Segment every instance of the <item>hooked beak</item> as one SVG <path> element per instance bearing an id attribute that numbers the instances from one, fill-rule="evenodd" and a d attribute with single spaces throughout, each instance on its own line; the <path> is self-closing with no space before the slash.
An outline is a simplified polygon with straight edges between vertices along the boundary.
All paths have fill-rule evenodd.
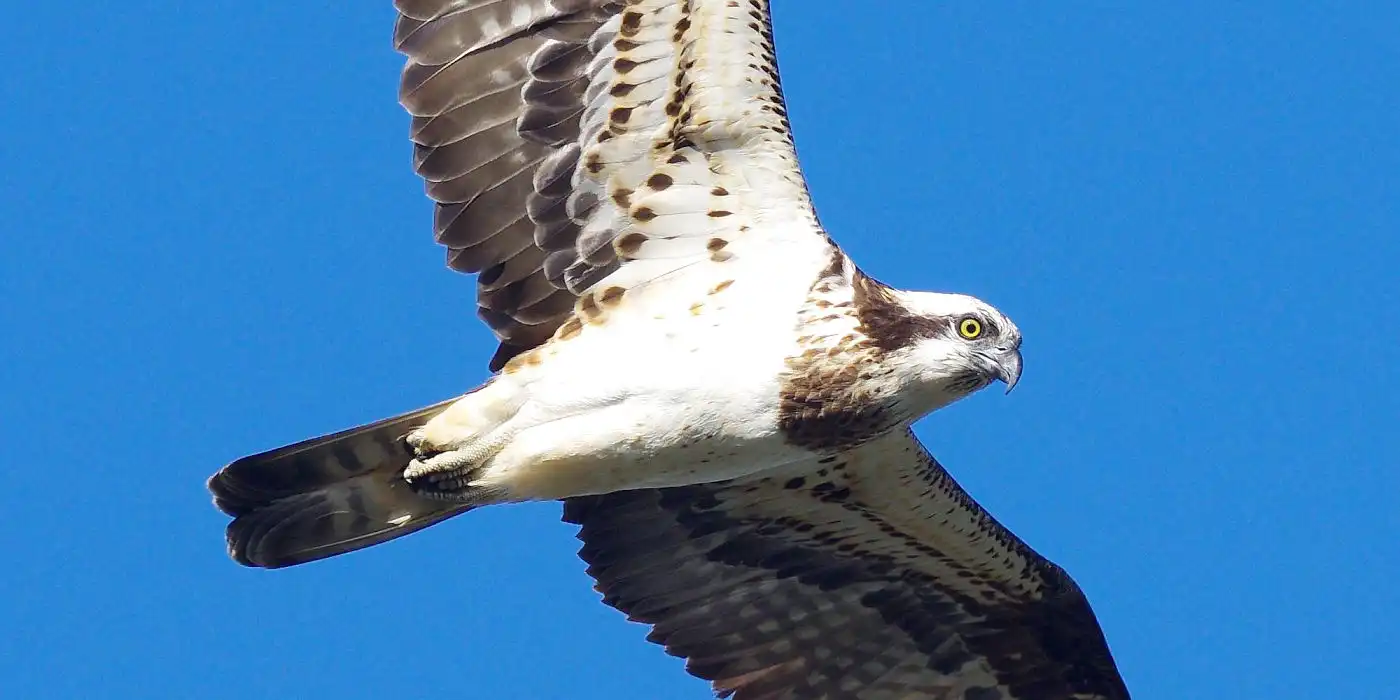
<path id="1" fill-rule="evenodd" d="M 994 374 L 996 378 L 1006 383 L 1006 393 L 1010 393 L 1019 381 L 1022 371 L 1022 357 L 1019 347 L 999 351 L 993 359 Z"/>

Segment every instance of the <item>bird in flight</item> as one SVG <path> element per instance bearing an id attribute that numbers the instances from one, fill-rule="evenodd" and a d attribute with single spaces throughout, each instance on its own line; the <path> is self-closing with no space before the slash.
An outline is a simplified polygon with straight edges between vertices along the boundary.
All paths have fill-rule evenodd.
<path id="1" fill-rule="evenodd" d="M 271 568 L 301 564 L 385 542 L 476 508 L 523 501 L 563 500 L 564 520 L 580 525 L 581 554 L 605 602 L 652 628 L 649 638 L 679 657 L 720 696 L 746 700 L 788 699 L 1125 700 L 1129 697 L 1089 603 L 1071 577 L 1006 530 L 965 492 L 910 432 L 914 421 L 1000 380 L 1010 389 L 1021 375 L 1021 333 L 1007 315 L 971 295 L 896 290 L 865 274 L 821 228 L 797 161 L 779 82 L 767 0 L 396 0 L 395 45 L 407 57 L 399 98 L 412 117 L 413 164 L 436 204 L 433 229 L 451 268 L 476 275 L 478 315 L 499 338 L 488 382 L 456 398 L 381 421 L 237 460 L 208 480 L 216 505 L 234 519 L 226 530 L 229 553 L 242 565 Z"/>

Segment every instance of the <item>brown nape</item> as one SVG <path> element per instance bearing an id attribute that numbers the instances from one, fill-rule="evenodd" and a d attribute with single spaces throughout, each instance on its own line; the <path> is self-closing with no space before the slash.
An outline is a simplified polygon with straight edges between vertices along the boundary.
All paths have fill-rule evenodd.
<path id="1" fill-rule="evenodd" d="M 866 335 L 870 344 L 884 351 L 892 351 L 907 347 L 916 339 L 934 336 L 946 329 L 946 320 L 914 314 L 899 302 L 891 288 L 857 269 L 853 281 L 853 295 L 857 315 L 860 321 L 860 331 Z"/>

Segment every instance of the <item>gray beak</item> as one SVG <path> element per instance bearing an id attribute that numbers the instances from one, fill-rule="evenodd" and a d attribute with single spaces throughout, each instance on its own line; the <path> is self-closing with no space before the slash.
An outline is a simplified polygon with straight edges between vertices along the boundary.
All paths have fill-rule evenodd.
<path id="1" fill-rule="evenodd" d="M 1022 371 L 1022 357 L 1019 347 L 998 352 L 995 358 L 995 376 L 1006 384 L 1006 393 L 1010 393 L 1019 381 Z"/>

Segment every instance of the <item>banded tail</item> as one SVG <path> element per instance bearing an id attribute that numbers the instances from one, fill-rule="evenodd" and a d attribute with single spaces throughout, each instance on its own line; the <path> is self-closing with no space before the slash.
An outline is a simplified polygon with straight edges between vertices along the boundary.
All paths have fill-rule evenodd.
<path id="1" fill-rule="evenodd" d="M 465 504 L 428 499 L 415 493 L 401 475 L 414 456 L 403 437 L 454 403 L 456 398 L 366 425 L 312 439 L 233 461 L 207 480 L 216 507 L 235 518 L 226 531 L 229 556 L 247 566 L 277 568 L 309 562 L 375 545 L 416 531 L 471 509 Z"/>

